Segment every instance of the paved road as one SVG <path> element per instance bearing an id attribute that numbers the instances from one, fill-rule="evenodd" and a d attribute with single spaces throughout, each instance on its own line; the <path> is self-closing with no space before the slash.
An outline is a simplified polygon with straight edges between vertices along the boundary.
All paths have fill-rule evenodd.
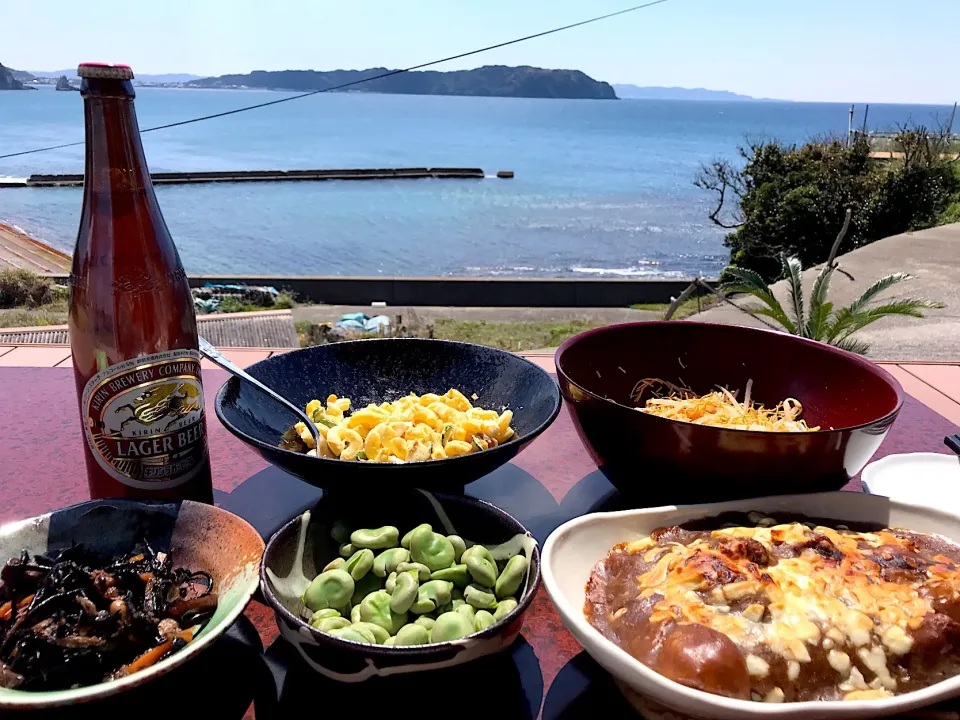
<path id="1" fill-rule="evenodd" d="M 43 275 L 69 273 L 71 262 L 69 257 L 32 240 L 24 234 L 7 225 L 0 223 L 0 269 L 7 268 L 24 268 Z"/>
<path id="2" fill-rule="evenodd" d="M 914 279 L 895 287 L 889 297 L 910 296 L 937 300 L 945 304 L 945 309 L 929 311 L 924 319 L 893 317 L 880 321 L 859 333 L 856 337 L 871 344 L 870 358 L 886 360 L 921 360 L 960 361 L 960 223 L 891 237 L 853 251 L 839 258 L 841 268 L 853 276 L 854 280 L 835 272 L 830 291 L 830 299 L 837 306 L 848 304 L 877 279 L 892 272 L 905 271 L 913 275 Z M 708 322 L 753 326 L 761 326 L 757 320 L 730 306 L 721 306 L 707 311 L 692 319 Z M 815 267 L 804 272 L 806 298 L 817 271 Z M 773 285 L 774 293 L 784 302 L 786 284 L 782 282 Z M 739 304 L 752 301 L 739 298 Z"/>

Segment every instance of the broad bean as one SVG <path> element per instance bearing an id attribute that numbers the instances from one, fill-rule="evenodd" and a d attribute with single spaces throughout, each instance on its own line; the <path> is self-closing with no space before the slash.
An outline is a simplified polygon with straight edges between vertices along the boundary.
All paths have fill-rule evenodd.
<path id="1" fill-rule="evenodd" d="M 429 567 L 421 563 L 413 562 L 400 562 L 396 569 L 399 572 L 410 570 L 417 570 L 419 574 L 418 580 L 421 582 L 425 582 L 430 579 L 431 571 Z"/>
<path id="2" fill-rule="evenodd" d="M 341 617 L 324 618 L 315 624 L 311 620 L 311 625 L 315 628 L 323 632 L 330 632 L 337 629 L 350 626 L 351 622 L 347 618 Z"/>
<path id="3" fill-rule="evenodd" d="M 474 620 L 474 625 L 477 632 L 481 631 L 495 624 L 496 620 L 492 614 L 485 610 L 480 610 L 475 613 Z"/>
<path id="4" fill-rule="evenodd" d="M 476 584 L 471 584 L 464 590 L 464 600 L 470 605 L 477 609 L 488 610 L 497 608 L 497 600 L 495 594 L 489 589 Z"/>
<path id="5" fill-rule="evenodd" d="M 517 600 L 513 598 L 506 598 L 498 603 L 496 609 L 493 614 L 495 621 L 500 621 L 516 608 L 518 604 Z"/>
<path id="6" fill-rule="evenodd" d="M 327 572 L 325 571 L 341 568 L 345 564 L 346 560 L 342 557 L 337 557 L 329 563 L 323 568 L 322 572 Z"/>
<path id="7" fill-rule="evenodd" d="M 411 606 L 410 611 L 416 614 L 423 614 L 434 611 L 439 607 L 451 601 L 452 584 L 446 581 L 432 580 L 418 587 L 417 601 Z"/>
<path id="8" fill-rule="evenodd" d="M 457 612 L 447 612 L 438 617 L 431 633 L 431 641 L 437 643 L 453 640 L 464 637 L 474 632 L 474 623 L 472 619 L 461 613 Z"/>
<path id="9" fill-rule="evenodd" d="M 314 612 L 309 618 L 308 623 L 313 627 L 317 628 L 320 622 L 326 619 L 342 617 L 341 615 L 337 610 L 330 608 L 325 609 Z"/>
<path id="10" fill-rule="evenodd" d="M 346 562 L 341 568 L 347 572 L 357 581 L 364 577 L 372 568 L 374 563 L 374 553 L 369 549 L 362 549 L 355 552 Z"/>
<path id="11" fill-rule="evenodd" d="M 339 549 L 339 553 L 344 559 L 351 557 L 355 553 L 357 549 L 352 543 L 346 543 L 341 545 Z"/>
<path id="12" fill-rule="evenodd" d="M 320 574 L 309 585 L 302 598 L 305 605 L 313 611 L 329 608 L 342 609 L 349 603 L 354 591 L 355 585 L 354 581 L 350 574 L 341 569 L 335 569 Z"/>
<path id="13" fill-rule="evenodd" d="M 406 625 L 399 630 L 396 635 L 394 645 L 399 646 L 422 645 L 430 642 L 430 631 L 426 628 L 415 623 Z"/>
<path id="14" fill-rule="evenodd" d="M 446 537 L 450 541 L 454 548 L 455 556 L 455 562 L 460 564 L 462 556 L 466 549 L 465 541 L 459 535 L 450 535 Z"/>
<path id="15" fill-rule="evenodd" d="M 377 644 L 383 644 L 391 635 L 383 628 L 379 625 L 360 621 L 362 622 L 350 624 L 352 627 L 370 632 L 373 636 Z"/>
<path id="16" fill-rule="evenodd" d="M 360 617 L 363 622 L 369 622 L 380 626 L 392 635 L 407 622 L 407 613 L 396 613 L 391 610 L 390 605 L 391 595 L 384 590 L 369 594 L 360 604 Z"/>
<path id="17" fill-rule="evenodd" d="M 476 611 L 474 607 L 468 604 L 464 603 L 455 609 L 455 611 L 465 615 L 471 619 L 471 620 L 475 618 Z"/>
<path id="18" fill-rule="evenodd" d="M 419 585 L 417 575 L 414 571 L 407 571 L 397 575 L 395 588 L 391 596 L 390 607 L 393 612 L 400 614 L 406 614 L 411 607 L 418 598 Z"/>
<path id="19" fill-rule="evenodd" d="M 370 632 L 352 625 L 332 630 L 329 634 L 333 635 L 342 639 L 365 644 L 376 644 L 375 638 Z"/>
<path id="20" fill-rule="evenodd" d="M 414 622 L 413 624 L 422 626 L 423 627 L 430 631 L 432 630 L 435 624 L 435 619 L 427 616 L 419 616 Z"/>
<path id="21" fill-rule="evenodd" d="M 467 566 L 464 564 L 458 564 L 447 568 L 435 571 L 431 574 L 430 579 L 435 580 L 444 580 L 449 581 L 459 588 L 464 588 L 470 583 L 471 579 Z"/>
<path id="22" fill-rule="evenodd" d="M 453 545 L 446 537 L 424 527 L 414 533 L 410 541 L 410 550 L 413 560 L 427 566 L 431 571 L 435 571 L 450 567 L 454 562 L 455 555 Z"/>
<path id="23" fill-rule="evenodd" d="M 394 570 L 388 577 L 385 583 L 385 589 L 387 592 L 392 594 L 394 592 L 397 579 L 399 573 Z"/>
<path id="24" fill-rule="evenodd" d="M 398 529 L 393 526 L 384 526 L 379 528 L 355 530 L 350 536 L 350 543 L 357 548 L 376 549 L 384 549 L 396 547 L 398 543 L 399 533 Z"/>
<path id="25" fill-rule="evenodd" d="M 350 616 L 351 623 L 357 623 L 362 622 L 360 614 L 360 605 L 358 604 L 351 609 Z"/>
<path id="26" fill-rule="evenodd" d="M 368 594 L 381 589 L 381 579 L 372 573 L 367 573 L 363 578 L 355 582 L 355 589 L 350 601 L 354 605 L 358 605 Z"/>
<path id="27" fill-rule="evenodd" d="M 410 557 L 409 550 L 402 548 L 392 548 L 382 552 L 376 556 L 373 565 L 373 572 L 378 576 L 382 578 L 397 570 L 397 566 L 408 561 Z"/>
<path id="28" fill-rule="evenodd" d="M 432 525 L 425 523 L 420 525 L 419 525 L 408 532 L 403 536 L 400 543 L 402 548 L 410 549 L 411 539 L 414 534 L 419 531 L 424 529 L 432 531 Z"/>
<path id="29" fill-rule="evenodd" d="M 495 594 L 498 599 L 502 599 L 515 595 L 524 579 L 528 564 L 527 558 L 523 555 L 516 555 L 509 559 L 496 581 L 495 588 Z"/>
<path id="30" fill-rule="evenodd" d="M 496 582 L 498 573 L 496 562 L 490 553 L 484 546 L 475 545 L 463 552 L 462 563 L 466 565 L 474 581 L 484 587 L 494 587 Z"/>

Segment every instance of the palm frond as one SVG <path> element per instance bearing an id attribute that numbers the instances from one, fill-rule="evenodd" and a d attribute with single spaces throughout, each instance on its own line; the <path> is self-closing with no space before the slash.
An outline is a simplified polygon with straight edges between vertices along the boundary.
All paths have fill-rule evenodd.
<path id="1" fill-rule="evenodd" d="M 768 317 L 774 320 L 778 323 L 788 332 L 792 334 L 796 334 L 796 328 L 781 306 L 775 302 L 773 306 L 769 305 L 751 304 L 741 306 L 742 309 L 752 315 L 756 315 Z"/>
<path id="2" fill-rule="evenodd" d="M 821 340 L 829 344 L 835 344 L 836 339 L 849 327 L 855 322 L 856 317 L 849 309 L 849 307 L 843 307 L 836 311 L 828 322 L 824 330 Z"/>
<path id="3" fill-rule="evenodd" d="M 747 306 L 743 308 L 752 314 L 764 315 L 772 318 L 792 334 L 797 334 L 797 328 L 774 295 L 765 280 L 757 273 L 751 270 L 734 266 L 729 266 L 723 272 L 723 276 L 730 279 L 721 286 L 726 293 L 744 293 L 752 295 L 764 304 L 766 308 L 759 306 Z"/>
<path id="4" fill-rule="evenodd" d="M 866 355 L 869 350 L 870 346 L 868 343 L 851 338 L 847 338 L 835 344 L 837 348 L 861 355 Z"/>
<path id="5" fill-rule="evenodd" d="M 847 307 L 855 314 L 865 307 L 882 292 L 899 283 L 908 280 L 913 277 L 907 273 L 899 272 L 882 277 L 875 282 Z"/>
<path id="6" fill-rule="evenodd" d="M 854 315 L 870 317 L 875 320 L 892 315 L 908 316 L 918 318 L 924 317 L 924 310 L 944 308 L 943 303 L 921 299 L 906 298 L 894 300 L 884 304 L 871 307 Z"/>
<path id="7" fill-rule="evenodd" d="M 814 283 L 810 299 L 807 326 L 807 338 L 820 339 L 827 326 L 832 308 L 832 303 L 827 302 L 830 284 L 836 266 L 831 264 L 825 264 L 819 273 Z"/>
<path id="8" fill-rule="evenodd" d="M 877 321 L 889 316 L 905 316 L 917 318 L 923 318 L 923 310 L 941 308 L 944 304 L 933 301 L 917 299 L 901 299 L 854 313 L 849 313 L 849 307 L 845 309 L 844 322 L 835 336 L 836 342 L 832 343 L 839 346 L 839 342 L 849 339 L 852 334 Z"/>
<path id="9" fill-rule="evenodd" d="M 788 283 L 789 296 L 793 314 L 793 321 L 796 328 L 795 334 L 806 336 L 807 332 L 805 317 L 802 278 L 802 265 L 797 257 L 781 257 L 783 271 Z"/>
<path id="10" fill-rule="evenodd" d="M 816 306 L 812 303 L 808 314 L 807 333 L 807 337 L 824 342 L 824 337 L 829 330 L 829 326 L 833 309 L 833 302 L 822 302 Z"/>
<path id="11" fill-rule="evenodd" d="M 722 287 L 723 291 L 734 292 L 742 292 L 753 293 L 758 291 L 767 294 L 771 294 L 769 286 L 760 274 L 748 269 L 735 266 L 728 266 L 722 271 L 721 276 L 724 280 Z"/>

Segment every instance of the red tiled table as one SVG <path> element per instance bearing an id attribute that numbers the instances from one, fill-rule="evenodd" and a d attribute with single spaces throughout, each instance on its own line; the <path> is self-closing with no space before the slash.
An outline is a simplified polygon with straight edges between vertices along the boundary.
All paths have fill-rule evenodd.
<path id="1" fill-rule="evenodd" d="M 69 367 L 0 367 L 0 482 L 4 490 L 4 503 L 0 508 L 0 523 L 34 515 L 88 499 L 73 375 Z M 509 465 L 468 487 L 468 493 L 490 500 L 518 517 L 542 541 L 552 528 L 597 506 L 613 490 L 584 451 L 566 411 L 562 411 L 554 425 Z M 204 370 L 209 440 L 218 504 L 247 517 L 262 532 L 267 532 L 312 503 L 316 491 L 272 468 L 233 437 L 218 423 L 212 410 L 215 393 L 228 376 L 223 370 Z M 529 686 L 526 675 L 521 679 L 534 715 L 540 706 L 544 717 L 569 717 L 573 706 L 582 709 L 589 691 L 589 665 L 575 640 L 565 630 L 542 588 L 525 618 L 522 635 L 535 657 L 532 685 L 542 684 L 542 693 Z M 900 417 L 878 454 L 920 451 L 946 452 L 941 439 L 956 429 L 953 423 L 909 395 Z M 271 611 L 255 601 L 247 612 L 268 652 L 278 638 Z M 546 357 L 534 359 L 552 371 L 552 361 Z M 609 711 L 619 715 L 623 706 L 613 706 Z M 859 481 L 853 481 L 847 489 L 859 489 Z M 553 684 L 560 672 L 564 680 Z"/>

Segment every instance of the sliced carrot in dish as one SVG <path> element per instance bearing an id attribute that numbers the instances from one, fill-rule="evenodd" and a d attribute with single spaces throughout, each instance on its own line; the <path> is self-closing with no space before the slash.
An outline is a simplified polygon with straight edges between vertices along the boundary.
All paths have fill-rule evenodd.
<path id="1" fill-rule="evenodd" d="M 131 674 L 147 668 L 157 663 L 171 648 L 175 639 L 179 638 L 188 643 L 192 641 L 193 637 L 193 629 L 189 629 L 169 636 L 166 641 L 142 654 L 125 667 L 126 674 Z"/>

